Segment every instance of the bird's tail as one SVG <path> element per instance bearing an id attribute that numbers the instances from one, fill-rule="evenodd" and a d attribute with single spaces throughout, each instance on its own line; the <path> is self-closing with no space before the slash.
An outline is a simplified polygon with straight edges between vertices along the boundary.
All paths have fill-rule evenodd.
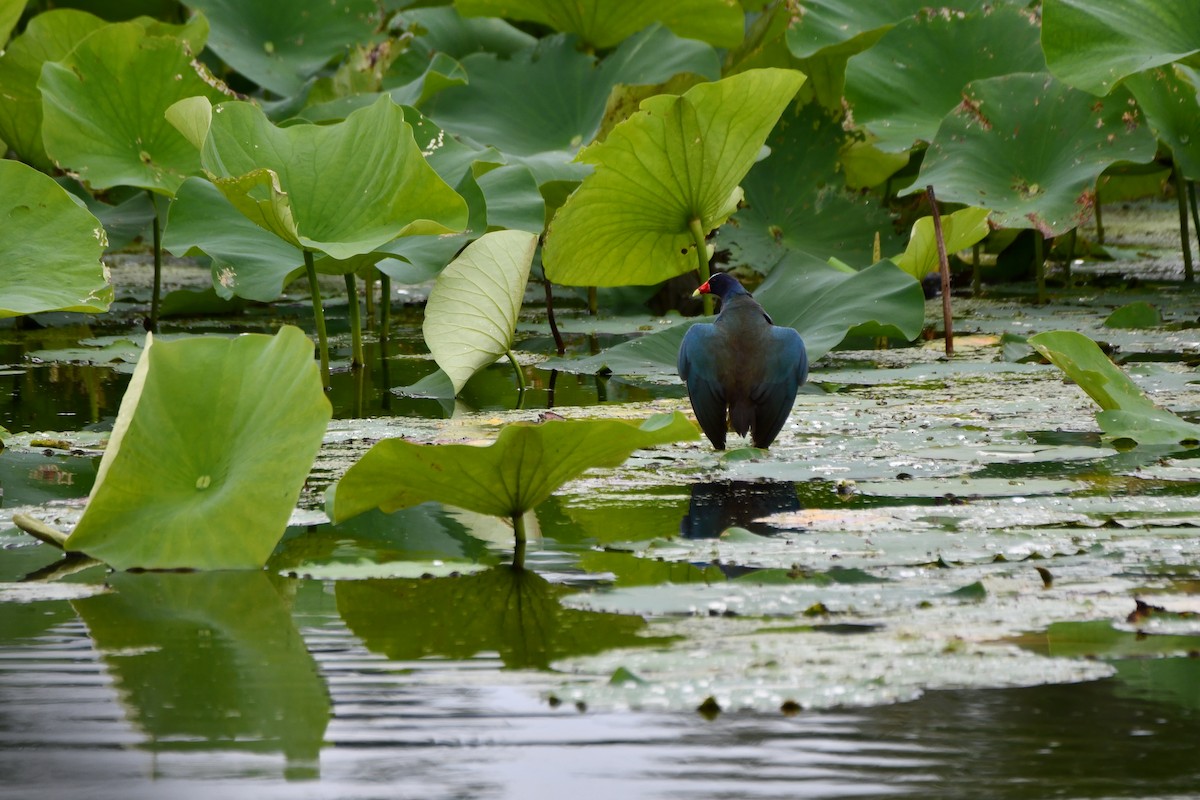
<path id="1" fill-rule="evenodd" d="M 750 428 L 755 416 L 755 406 L 748 398 L 731 404 L 729 411 L 729 425 L 739 436 L 745 436 Z"/>

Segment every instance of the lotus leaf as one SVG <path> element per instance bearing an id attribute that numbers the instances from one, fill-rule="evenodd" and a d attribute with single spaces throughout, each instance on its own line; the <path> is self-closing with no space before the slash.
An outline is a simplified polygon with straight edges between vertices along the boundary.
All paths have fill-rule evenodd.
<path id="1" fill-rule="evenodd" d="M 660 22 L 680 36 L 705 41 L 726 48 L 737 44 L 742 40 L 744 20 L 740 5 L 732 0 L 459 0 L 456 7 L 465 16 L 498 16 L 541 23 L 563 32 L 578 34 L 583 41 L 596 48 L 610 48 L 653 22 Z"/>
<path id="2" fill-rule="evenodd" d="M 201 98 L 174 105 L 168 117 L 202 149 L 202 161 L 214 184 L 242 214 L 298 249 L 319 251 L 341 260 L 364 254 L 401 235 L 446 233 L 463 227 L 466 221 L 466 204 L 426 163 L 399 106 L 383 96 L 373 104 L 350 115 L 343 123 L 327 126 L 305 125 L 277 128 L 253 104 L 237 101 L 212 107 Z"/>
<path id="3" fill-rule="evenodd" d="M 903 254 L 893 259 L 900 268 L 918 280 L 939 269 L 940 263 L 932 216 L 919 218 L 913 225 L 908 246 Z M 941 217 L 941 222 L 946 253 L 953 253 L 972 246 L 985 238 L 990 230 L 987 221 L 989 214 L 988 209 L 966 208 Z"/>
<path id="4" fill-rule="evenodd" d="M 128 184 L 172 196 L 184 179 L 200 170 L 200 160 L 193 146 L 163 117 L 167 107 L 184 98 L 201 97 L 219 101 L 229 96 L 195 59 L 188 44 L 178 37 L 150 35 L 142 25 L 134 22 L 108 25 L 85 38 L 61 61 L 44 63 L 39 84 L 43 97 L 43 137 L 48 155 L 57 163 L 74 171 L 94 189 Z"/>
<path id="5" fill-rule="evenodd" d="M 290 0 L 286 6 L 263 2 L 246 3 L 235 0 L 189 0 L 189 5 L 204 12 L 212 22 L 209 46 L 229 65 L 267 90 L 285 96 L 298 93 L 308 78 L 320 70 L 333 58 L 344 53 L 350 45 L 367 42 L 374 35 L 376 4 L 370 0 Z"/>
<path id="6" fill-rule="evenodd" d="M 312 358 L 312 342 L 297 328 L 285 326 L 273 337 L 255 333 L 232 338 L 190 338 L 167 342 L 148 341 L 123 400 L 84 515 L 67 541 L 67 550 L 84 552 L 119 569 L 221 569 L 262 567 L 283 533 L 332 415 Z"/>
<path id="7" fill-rule="evenodd" d="M 0 318 L 55 310 L 105 312 L 113 299 L 113 290 L 108 280 L 107 270 L 99 260 L 107 244 L 104 230 L 98 220 L 49 177 L 20 162 L 0 159 L 0 264 Z"/>
<path id="8" fill-rule="evenodd" d="M 471 244 L 440 273 L 425 308 L 423 331 L 426 342 L 439 366 L 451 379 L 456 395 L 474 373 L 509 352 L 537 244 L 537 235 L 521 231 L 505 230 L 486 234 Z"/>
<path id="9" fill-rule="evenodd" d="M 1042 42 L 1049 70 L 1065 83 L 1098 95 L 1107 95 L 1122 78 L 1153 67 L 1165 65 L 1200 52 L 1200 6 L 1191 0 L 1139 0 L 1135 2 L 1099 3 L 1088 0 L 1046 0 L 1043 7 Z"/>
<path id="10" fill-rule="evenodd" d="M 785 114 L 766 141 L 772 154 L 754 165 L 741 183 L 746 201 L 733 218 L 734 223 L 721 231 L 720 243 L 730 242 L 733 258 L 761 273 L 768 273 L 788 251 L 808 253 L 821 263 L 832 257 L 849 262 L 870 263 L 876 235 L 884 252 L 899 250 L 901 241 L 895 236 L 893 222 L 883 205 L 843 191 L 844 180 L 839 173 L 839 149 L 847 140 L 840 121 L 828 116 L 816 104 L 808 104 L 795 114 Z"/>
<path id="11" fill-rule="evenodd" d="M 46 153 L 42 138 L 42 97 L 37 86 L 43 63 L 61 60 L 79 42 L 106 24 L 103 20 L 85 12 L 72 9 L 55 9 L 32 17 L 23 33 L 12 40 L 0 55 L 0 123 L 0 136 L 21 159 L 45 171 L 53 169 L 53 163 Z"/>
<path id="12" fill-rule="evenodd" d="M 1044 73 L 1010 75 L 973 82 L 964 87 L 964 101 L 943 121 L 925 157 L 916 184 L 904 193 L 913 193 L 933 184 L 939 200 L 992 209 L 994 222 L 1001 227 L 1035 228 L 1048 237 L 1065 233 L 1090 218 L 1095 200 L 1094 185 L 1103 170 L 1117 161 L 1146 162 L 1155 154 L 1155 139 L 1141 119 L 1134 99 L 1122 90 L 1099 102 L 1092 96 L 1069 87 Z"/>
<path id="13" fill-rule="evenodd" d="M 788 46 L 797 57 L 806 58 L 826 50 L 836 50 L 846 53 L 858 52 L 869 47 L 896 24 L 929 8 L 928 0 L 877 0 L 867 3 L 850 0 L 804 0 L 799 5 L 799 18 L 789 26 L 787 36 Z M 939 6 L 948 15 L 958 11 L 970 11 L 980 6 L 983 0 L 961 0 Z"/>
<path id="14" fill-rule="evenodd" d="M 591 468 L 618 465 L 637 449 L 675 441 L 696 439 L 699 431 L 682 413 L 656 415 L 644 421 L 608 420 L 551 420 L 536 424 L 518 423 L 505 426 L 494 443 L 486 447 L 467 445 L 418 445 L 394 437 L 375 444 L 330 491 L 326 504 L 331 518 L 337 523 L 376 507 L 389 512 L 431 500 L 490 515 L 511 518 L 534 508 L 563 484 Z"/>
<path id="15" fill-rule="evenodd" d="M 1029 337 L 1028 342 L 1042 355 L 1062 370 L 1102 408 L 1096 421 L 1110 438 L 1131 439 L 1142 444 L 1200 443 L 1200 425 L 1188 422 L 1154 404 L 1126 374 L 1116 367 L 1091 339 L 1073 331 L 1051 331 Z"/>
<path id="16" fill-rule="evenodd" d="M 1185 177 L 1193 180 L 1200 179 L 1200 137 L 1197 133 L 1196 120 L 1200 118 L 1200 72 L 1179 64 L 1175 64 L 1138 73 L 1127 78 L 1124 84 L 1135 97 L 1149 125 L 1161 143 L 1169 148 L 1174 162 Z"/>
<path id="17" fill-rule="evenodd" d="M 744 72 L 714 83 L 700 84 L 681 96 L 660 95 L 642 102 L 640 111 L 616 127 L 603 142 L 592 144 L 577 157 L 598 167 L 560 209 L 549 228 L 543 256 L 548 279 L 570 285 L 616 286 L 653 284 L 696 268 L 696 230 L 705 234 L 724 223 L 735 210 L 743 194 L 738 184 L 753 164 L 772 127 L 804 81 L 804 75 L 791 70 L 763 69 Z"/>
<path id="18" fill-rule="evenodd" d="M 692 72 L 715 78 L 719 72 L 719 61 L 713 49 L 694 41 L 678 39 L 658 26 L 631 37 L 601 61 L 577 51 L 572 40 L 562 36 L 549 37 L 506 59 L 491 53 L 475 53 L 461 59 L 470 79 L 468 85 L 448 88 L 430 99 L 424 109 L 438 124 L 458 134 L 495 148 L 533 168 L 539 184 L 554 179 L 580 179 L 588 170 L 569 163 L 580 146 L 592 140 L 600 126 L 607 98 L 617 84 L 657 84 L 681 72 Z"/>
<path id="19" fill-rule="evenodd" d="M 876 45 L 850 59 L 846 69 L 846 96 L 855 125 L 872 133 L 876 147 L 888 152 L 908 151 L 916 142 L 932 140 L 943 117 L 962 101 L 962 88 L 967 82 L 1006 74 L 1043 71 L 1046 63 L 1040 48 L 1038 24 L 1025 10 L 1010 6 L 986 7 L 966 15 L 938 14 L 907 19 L 888 31 Z"/>

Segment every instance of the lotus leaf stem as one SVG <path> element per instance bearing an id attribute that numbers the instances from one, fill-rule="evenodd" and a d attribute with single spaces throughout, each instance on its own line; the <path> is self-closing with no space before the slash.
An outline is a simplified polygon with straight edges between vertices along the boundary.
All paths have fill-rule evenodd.
<path id="1" fill-rule="evenodd" d="M 1179 225 L 1181 245 L 1184 267 L 1184 280 L 1189 283 L 1194 281 L 1194 272 L 1188 221 L 1188 207 L 1185 182 L 1179 165 L 1175 164 L 1173 168 L 1173 175 L 1179 212 Z"/>
<path id="2" fill-rule="evenodd" d="M 709 266 L 709 260 L 705 234 L 701 221 L 698 217 L 693 217 L 689 222 L 689 227 L 697 252 L 697 266 L 701 284 L 706 283 L 710 277 Z M 713 302 L 711 294 L 704 294 L 703 299 L 703 309 L 705 316 L 713 315 Z"/>
<path id="3" fill-rule="evenodd" d="M 352 340 L 352 356 L 351 367 L 356 370 L 361 369 L 365 364 L 365 359 L 363 353 L 363 346 L 360 305 L 358 300 L 356 275 L 347 272 L 344 276 L 348 299 L 349 318 Z"/>
<path id="4" fill-rule="evenodd" d="M 527 388 L 523 372 L 512 350 L 508 349 L 506 354 L 515 372 L 519 394 L 523 396 Z"/>
<path id="5" fill-rule="evenodd" d="M 1188 181 L 1188 191 L 1191 214 L 1192 216 L 1193 228 L 1196 232 L 1197 239 L 1200 240 L 1200 212 L 1197 207 L 1196 186 L 1195 181 Z"/>
<path id="6" fill-rule="evenodd" d="M 303 253 L 313 309 L 315 326 L 317 334 L 321 373 L 323 385 L 326 389 L 330 388 L 329 349 L 323 308 L 313 254 L 311 250 L 305 249 Z"/>
<path id="7" fill-rule="evenodd" d="M 545 291 L 547 313 L 549 326 L 555 342 L 557 355 L 562 357 L 565 353 L 565 344 L 556 322 L 556 318 L 554 308 L 552 287 L 551 282 L 547 279 L 543 272 L 543 283 Z"/>
<path id="8" fill-rule="evenodd" d="M 391 307 L 391 279 L 389 275 L 381 272 L 380 283 L 380 335 L 383 340 L 386 340 L 389 334 Z"/>
<path id="9" fill-rule="evenodd" d="M 513 513 L 511 519 L 514 530 L 514 545 L 513 570 L 523 570 L 527 543 L 527 537 L 524 520 L 524 512 L 518 511 Z"/>
<path id="10" fill-rule="evenodd" d="M 1047 303 L 1045 274 L 1044 243 L 1044 237 L 1041 231 L 1034 229 L 1034 256 L 1036 275 L 1037 299 L 1038 305 Z"/>
<path id="11" fill-rule="evenodd" d="M 148 192 L 155 211 L 152 222 L 153 250 L 153 281 L 150 316 L 147 326 L 147 330 L 154 333 L 158 332 L 158 320 L 161 297 L 162 251 L 162 240 L 161 221 L 155 196 L 153 192 Z"/>
<path id="12" fill-rule="evenodd" d="M 972 247 L 972 296 L 978 298 L 981 294 L 981 279 L 982 269 L 980 257 L 981 253 L 981 244 L 975 243 Z"/>
<path id="13" fill-rule="evenodd" d="M 1064 273 L 1065 281 L 1069 286 L 1072 282 L 1072 274 L 1073 262 L 1077 244 L 1077 235 L 1078 227 L 1071 229 L 1068 235 L 1068 241 L 1067 254 L 1064 267 Z"/>
<path id="14" fill-rule="evenodd" d="M 1102 219 L 1102 206 L 1098 194 L 1094 206 L 1094 212 L 1096 228 L 1097 243 L 1103 245 L 1105 240 L 1105 234 Z"/>
<path id="15" fill-rule="evenodd" d="M 933 185 L 927 185 L 926 191 L 930 206 L 939 260 L 941 282 L 943 317 L 945 336 L 945 355 L 954 356 L 953 329 L 950 277 L 948 258 L 943 232 L 940 213 L 937 203 Z"/>

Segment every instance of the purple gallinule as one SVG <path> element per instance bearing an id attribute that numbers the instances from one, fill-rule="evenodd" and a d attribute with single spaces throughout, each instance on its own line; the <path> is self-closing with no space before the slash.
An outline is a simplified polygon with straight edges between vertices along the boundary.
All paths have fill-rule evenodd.
<path id="1" fill-rule="evenodd" d="M 713 323 L 697 323 L 688 330 L 681 344 L 677 365 L 679 374 L 686 383 L 693 410 L 702 429 L 717 450 L 725 449 L 727 431 L 732 430 L 743 436 L 749 431 L 754 447 L 767 448 L 774 441 L 789 415 L 798 389 L 807 376 L 807 356 L 804 344 L 797 331 L 789 327 L 776 326 L 766 312 L 736 279 L 724 273 L 716 273 L 692 295 L 712 294 L 720 298 L 720 312 Z"/>

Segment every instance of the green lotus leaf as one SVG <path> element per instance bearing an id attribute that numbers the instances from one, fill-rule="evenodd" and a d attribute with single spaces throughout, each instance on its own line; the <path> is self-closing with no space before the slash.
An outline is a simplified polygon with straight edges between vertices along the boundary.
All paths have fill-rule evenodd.
<path id="1" fill-rule="evenodd" d="M 962 86 L 971 81 L 1012 73 L 1045 71 L 1045 62 L 1039 42 L 1039 27 L 1025 10 L 1010 6 L 990 7 L 965 15 L 937 14 L 906 19 L 888 31 L 876 45 L 850 59 L 846 69 L 845 98 L 850 105 L 854 125 L 870 132 L 878 149 L 890 152 L 908 151 L 916 142 L 932 140 L 943 117 L 962 101 Z"/>
<path id="2" fill-rule="evenodd" d="M 220 191 L 246 217 L 298 249 L 317 250 L 340 260 L 362 255 L 401 235 L 448 233 L 462 228 L 466 222 L 466 203 L 427 164 L 400 107 L 384 96 L 371 105 L 350 115 L 344 122 L 329 126 L 299 125 L 278 129 L 255 105 L 237 100 L 210 109 L 202 99 L 176 104 L 168 115 L 172 123 L 195 140 L 207 128 L 201 153 L 203 165 Z"/>
<path id="3" fill-rule="evenodd" d="M 1146 445 L 1200 442 L 1200 425 L 1185 421 L 1169 411 L 1159 407 L 1087 337 L 1074 331 L 1050 331 L 1029 337 L 1028 343 L 1082 388 L 1103 410 L 1097 414 L 1097 422 L 1109 438 L 1130 439 Z"/>
<path id="4" fill-rule="evenodd" d="M 308 78 L 318 72 L 332 59 L 346 52 L 350 45 L 367 42 L 375 33 L 376 4 L 371 0 L 292 0 L 284 7 L 272 3 L 244 2 L 237 0 L 189 0 L 188 5 L 204 12 L 212 22 L 209 47 L 234 69 L 267 90 L 282 96 L 294 95 L 300 91 Z"/>
<path id="5" fill-rule="evenodd" d="M 788 253 L 755 293 L 776 324 L 792 326 L 801 333 L 811 364 L 841 342 L 852 327 L 872 322 L 877 323 L 881 332 L 911 340 L 920 334 L 924 321 L 924 297 L 920 285 L 890 261 L 882 261 L 862 271 L 846 271 L 821 263 L 812 264 L 803 254 Z M 677 381 L 676 365 L 680 344 L 690 325 L 712 319 L 694 319 L 657 332 L 644 335 L 584 359 L 552 358 L 540 364 L 540 368 L 589 374 L 607 370 L 620 375 L 634 375 L 658 381 Z"/>
<path id="6" fill-rule="evenodd" d="M 1091 0 L 1046 0 L 1043 6 L 1042 44 L 1049 70 L 1060 80 L 1070 85 L 1097 95 L 1107 95 L 1119 81 L 1129 75 L 1179 60 L 1200 52 L 1200 5 L 1190 0 L 1140 0 L 1136 2 L 1098 3 Z"/>
<path id="7" fill-rule="evenodd" d="M 973 82 L 964 88 L 964 101 L 944 119 L 924 159 L 917 182 L 903 193 L 915 193 L 932 184 L 940 201 L 991 209 L 993 222 L 1001 227 L 1035 228 L 1048 237 L 1064 233 L 1089 219 L 1095 202 L 1094 185 L 1105 168 L 1118 161 L 1144 162 L 1153 159 L 1156 145 L 1153 135 L 1142 121 L 1134 100 L 1123 90 L 1099 102 L 1093 96 L 1071 88 L 1044 73 L 1010 75 Z"/>
<path id="8" fill-rule="evenodd" d="M 426 343 L 439 366 L 452 379 L 455 395 L 478 370 L 493 363 L 510 350 L 538 239 L 536 234 L 511 229 L 486 234 L 472 243 L 439 274 L 425 308 L 423 332 Z"/>
<path id="9" fill-rule="evenodd" d="M 199 172 L 200 160 L 194 148 L 163 117 L 167 108 L 184 97 L 201 96 L 217 101 L 227 98 L 180 38 L 148 35 L 140 24 L 133 22 L 108 25 L 87 37 L 61 61 L 44 63 L 39 84 L 43 97 L 43 137 L 47 153 L 57 163 L 72 170 L 94 189 L 128 184 L 171 196 L 188 175 Z"/>
<path id="10" fill-rule="evenodd" d="M 539 423 L 517 423 L 504 426 L 494 444 L 484 447 L 469 445 L 418 445 L 394 437 L 375 444 L 330 491 L 326 506 L 335 524 L 376 507 L 389 512 L 432 500 L 490 515 L 511 518 L 534 508 L 563 484 L 591 468 L 617 466 L 636 449 L 698 437 L 697 428 L 680 412 L 638 420 L 552 420 Z"/>
<path id="11" fill-rule="evenodd" d="M 424 108 L 429 116 L 448 131 L 500 149 L 513 162 L 518 160 L 530 166 L 540 184 L 553 179 L 579 179 L 588 171 L 580 165 L 570 163 L 580 146 L 592 140 L 601 124 L 607 98 L 617 84 L 657 84 L 681 72 L 693 72 L 715 78 L 719 73 L 719 60 L 712 48 L 695 41 L 679 39 L 657 25 L 632 37 L 598 63 L 595 58 L 576 50 L 575 42 L 563 36 L 551 36 L 506 59 L 491 53 L 474 53 L 460 60 L 469 77 L 468 85 L 448 88 L 431 97 Z"/>
<path id="12" fill-rule="evenodd" d="M 640 616 L 582 610 L 564 606 L 560 599 L 574 590 L 548 581 L 533 571 L 501 566 L 476 574 L 427 580 L 390 580 L 338 581 L 336 591 L 338 611 L 352 632 L 373 652 L 379 652 L 396 661 L 410 661 L 434 656 L 466 660 L 481 653 L 497 653 L 507 669 L 549 669 L 553 662 L 564 657 L 600 652 L 612 648 L 665 644 L 669 639 L 639 635 L 648 623 Z M 396 626 L 397 619 L 407 620 L 405 626 Z"/>
<path id="13" fill-rule="evenodd" d="M 1137 301 L 1115 309 L 1104 321 L 1104 327 L 1126 329 L 1142 329 L 1158 327 L 1162 325 L 1162 317 L 1158 310 L 1148 302 L 1142 301 Z"/>
<path id="14" fill-rule="evenodd" d="M 441 52 L 458 59 L 475 52 L 489 52 L 508 57 L 535 43 L 537 38 L 496 17 L 466 18 L 453 6 L 432 6 L 403 9 L 391 22 L 405 26 L 415 37 L 409 48 L 413 63 L 410 76 L 424 72 L 424 66 L 434 53 Z M 397 64 L 406 60 L 403 55 Z"/>
<path id="15" fill-rule="evenodd" d="M 0 48 L 5 44 L 24 10 L 26 4 L 25 0 L 0 0 Z"/>
<path id="16" fill-rule="evenodd" d="M 330 715 L 331 702 L 319 669 L 294 623 L 288 605 L 266 572 L 117 573 L 105 577 L 110 591 L 72 602 L 107 670 L 122 690 L 122 706 L 134 724 L 146 734 L 145 750 L 178 752 L 180 742 L 222 750 L 236 749 L 259 758 L 264 751 L 279 751 L 301 768 L 317 761 Z"/>
<path id="17" fill-rule="evenodd" d="M 905 272 L 920 280 L 930 273 L 940 269 L 940 261 L 932 216 L 919 218 L 914 224 L 905 252 L 892 260 Z M 988 210 L 968 207 L 942 217 L 941 222 L 945 247 L 948 255 L 970 247 L 984 239 L 989 233 Z"/>
<path id="18" fill-rule="evenodd" d="M 108 242 L 100 222 L 51 178 L 20 162 L 0 159 L 0 265 L 0 318 L 56 310 L 99 313 L 106 311 L 113 299 L 113 290 L 100 259 Z"/>
<path id="19" fill-rule="evenodd" d="M 42 97 L 37 86 L 43 63 L 61 59 L 86 37 L 106 24 L 104 20 L 87 13 L 71 9 L 55 9 L 32 17 L 23 32 L 9 43 L 0 56 L 0 136 L 20 158 L 44 171 L 51 171 L 54 167 L 42 141 Z"/>
<path id="20" fill-rule="evenodd" d="M 1152 409 L 1157 407 L 1124 372 L 1117 368 L 1092 340 L 1082 334 L 1072 331 L 1051 331 L 1028 337 L 1028 343 L 1075 382 L 1104 410 L 1119 410 Z"/>
<path id="21" fill-rule="evenodd" d="M 787 36 L 788 47 L 798 58 L 806 58 L 830 50 L 838 50 L 847 54 L 864 50 L 876 42 L 883 34 L 902 21 L 930 8 L 930 3 L 925 0 L 874 0 L 868 3 L 857 0 L 803 0 L 799 4 L 799 18 L 789 25 Z M 984 0 L 960 0 L 936 6 L 949 14 L 958 11 L 970 11 L 980 6 Z"/>
<path id="22" fill-rule="evenodd" d="M 215 185 L 201 178 L 189 178 L 179 187 L 175 200 L 171 203 L 163 236 L 163 247 L 178 257 L 198 251 L 210 256 L 214 287 L 221 297 L 238 296 L 261 302 L 270 302 L 278 298 L 286 286 L 304 268 L 302 251 L 255 224 L 232 205 Z"/>
<path id="23" fill-rule="evenodd" d="M 297 328 L 285 326 L 274 337 L 253 333 L 232 338 L 203 337 L 156 343 L 150 335 L 125 395 L 84 515 L 66 543 L 66 549 L 83 552 L 118 569 L 221 569 L 261 567 L 279 541 L 318 450 L 331 413 L 313 357 L 313 343 Z"/>
<path id="24" fill-rule="evenodd" d="M 547 276 L 555 282 L 570 285 L 607 286 L 653 284 L 694 269 L 697 261 L 691 225 L 694 219 L 705 234 L 724 223 L 735 210 L 743 194 L 738 185 L 753 164 L 768 134 L 803 82 L 805 76 L 792 70 L 763 69 L 744 72 L 717 82 L 698 85 L 681 96 L 660 95 L 644 101 L 639 112 L 615 128 L 603 142 L 592 144 L 577 157 L 598 167 L 560 209 L 548 230 L 544 254 Z"/>
<path id="25" fill-rule="evenodd" d="M 500 228 L 525 231 L 540 235 L 545 227 L 546 205 L 532 172 L 527 166 L 517 164 L 488 169 L 475 177 L 476 182 L 485 199 L 486 209 L 486 224 L 489 229 Z"/>
<path id="26" fill-rule="evenodd" d="M 864 264 L 871 261 L 876 234 L 885 253 L 900 250 L 901 242 L 894 232 L 893 222 L 883 205 L 842 190 L 844 180 L 840 174 L 839 151 L 847 139 L 838 119 L 832 118 L 817 105 L 809 103 L 795 114 L 787 113 L 779 120 L 767 141 L 772 154 L 754 165 L 741 183 L 746 199 L 728 227 L 722 229 L 718 245 L 730 244 L 733 263 L 744 263 L 766 275 L 789 251 L 811 254 L 818 263 L 833 258 Z"/>
<path id="27" fill-rule="evenodd" d="M 1134 96 L 1148 123 L 1160 142 L 1170 149 L 1173 161 L 1187 179 L 1200 179 L 1200 137 L 1197 133 L 1196 121 L 1200 118 L 1200 72 L 1180 64 L 1175 64 L 1138 73 L 1127 78 L 1124 84 Z"/>
<path id="28" fill-rule="evenodd" d="M 679 36 L 704 41 L 723 47 L 730 47 L 739 43 L 743 37 L 744 13 L 736 0 L 459 0 L 455 5 L 463 16 L 493 16 L 540 23 L 563 32 L 577 34 L 583 41 L 596 48 L 602 49 L 611 47 L 653 23 L 660 22 Z"/>

